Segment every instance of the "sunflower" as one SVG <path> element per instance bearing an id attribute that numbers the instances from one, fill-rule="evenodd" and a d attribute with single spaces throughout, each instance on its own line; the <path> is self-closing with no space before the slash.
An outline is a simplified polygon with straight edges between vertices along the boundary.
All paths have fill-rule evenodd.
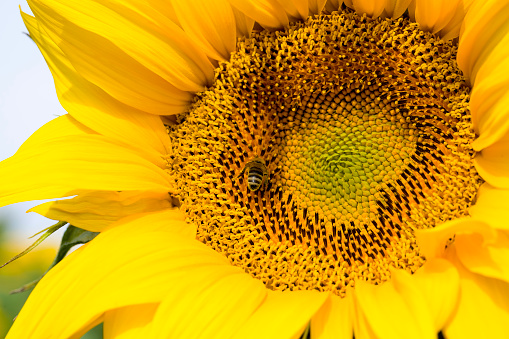
<path id="1" fill-rule="evenodd" d="M 1 203 L 68 197 L 34 207 L 31 211 L 100 234 L 50 270 L 33 291 L 6 338 L 77 338 L 99 323 L 104 323 L 104 338 L 174 337 L 237 338 L 428 338 L 500 338 L 508 336 L 509 306 L 509 118 L 509 1 L 229 0 L 116 1 L 28 0 L 35 17 L 21 13 L 29 31 L 44 56 L 53 75 L 59 100 L 69 114 L 51 121 L 31 136 L 14 156 L 0 163 Z"/>

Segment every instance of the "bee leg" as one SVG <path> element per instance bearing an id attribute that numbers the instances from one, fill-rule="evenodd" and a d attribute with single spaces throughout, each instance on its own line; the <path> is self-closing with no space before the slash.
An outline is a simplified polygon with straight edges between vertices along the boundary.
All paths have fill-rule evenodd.
<path id="1" fill-rule="evenodd" d="M 266 185 L 268 182 L 268 175 L 266 174 L 264 174 L 262 180 L 261 188 L 262 187 L 265 191 Z"/>
<path id="2" fill-rule="evenodd" d="M 239 174 L 235 176 L 235 180 L 236 179 L 238 180 L 245 172 L 248 167 L 249 166 L 245 166 Z"/>

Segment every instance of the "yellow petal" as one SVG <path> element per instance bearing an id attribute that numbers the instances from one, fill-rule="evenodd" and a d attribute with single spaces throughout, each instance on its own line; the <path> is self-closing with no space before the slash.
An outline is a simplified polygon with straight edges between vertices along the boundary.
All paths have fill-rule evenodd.
<path id="1" fill-rule="evenodd" d="M 509 189 L 509 157 L 507 156 L 509 153 L 509 134 L 508 133 L 491 145 L 483 149 L 481 152 L 477 154 L 473 161 L 477 171 L 486 182 L 495 187 L 503 189 Z"/>
<path id="2" fill-rule="evenodd" d="M 509 283 L 509 237 L 506 231 L 498 231 L 496 239 L 485 240 L 480 233 L 466 234 L 460 234 L 456 236 L 455 243 L 458 258 L 469 271 L 485 276 L 502 280 Z"/>
<path id="3" fill-rule="evenodd" d="M 365 14 L 370 17 L 375 18 L 379 17 L 382 13 L 384 9 L 386 4 L 385 0 L 381 1 L 365 0 L 352 0 L 355 11 L 360 14 Z"/>
<path id="4" fill-rule="evenodd" d="M 58 96 L 60 101 L 65 108 L 72 113 L 75 103 L 79 107 L 83 106 L 83 98 L 87 98 L 85 105 L 90 104 L 90 115 L 96 115 L 107 116 L 106 112 L 101 112 L 101 108 L 111 109 L 115 112 L 126 111 L 126 115 L 133 115 L 129 112 L 147 112 L 157 114 L 171 114 L 183 112 L 191 98 L 191 94 L 176 88 L 170 84 L 154 77 L 153 80 L 160 83 L 159 91 L 155 82 L 150 94 L 142 89 L 140 93 L 135 93 L 129 88 L 122 89 L 123 84 L 115 84 L 118 79 L 111 79 L 112 83 L 106 83 L 104 87 L 109 90 L 109 94 L 84 78 L 78 73 L 62 51 L 42 28 L 41 24 L 34 18 L 22 12 L 23 19 L 31 35 L 43 54 L 54 78 Z M 145 72 L 137 66 L 133 66 L 133 71 Z M 110 96 L 112 90 L 115 97 L 124 103 L 123 104 Z M 128 79 L 126 83 L 130 83 L 133 79 Z M 128 60 L 128 65 L 133 62 Z M 122 60 L 118 59 L 115 64 Z M 159 96 L 158 91 L 163 93 Z M 143 85 L 151 85 L 147 83 Z"/>
<path id="5" fill-rule="evenodd" d="M 447 23 L 445 27 L 441 29 L 438 33 L 445 41 L 453 39 L 458 37 L 460 33 L 460 29 L 463 23 L 464 18 L 470 7 L 473 4 L 474 0 L 460 0 L 452 16 L 451 20 Z"/>
<path id="6" fill-rule="evenodd" d="M 472 90 L 471 96 L 470 107 L 474 129 L 479 136 L 472 144 L 473 148 L 477 151 L 484 149 L 509 134 L 509 112 L 507 108 L 509 104 L 509 77 L 499 76 L 502 74 L 509 74 L 509 33 L 506 38 L 507 47 L 496 50 L 490 57 L 487 63 L 485 63 L 477 74 L 476 83 Z"/>
<path id="7" fill-rule="evenodd" d="M 507 60 L 509 57 L 509 50 L 508 46 L 509 42 L 509 26 L 504 30 L 495 33 L 490 41 L 487 42 L 486 49 L 481 52 L 478 57 L 472 70 L 472 77 L 476 79 L 476 87 L 480 80 L 486 77 L 492 77 L 493 73 L 500 71 L 507 72 Z M 498 80 L 497 84 L 501 82 Z"/>
<path id="8" fill-rule="evenodd" d="M 149 215 L 112 228 L 99 234 L 94 240 L 66 257 L 42 279 L 31 294 L 6 338 L 66 338 L 85 328 L 104 312 L 126 306 L 161 302 L 167 294 L 186 293 L 185 283 L 209 283 L 230 275 L 245 274 L 242 269 L 231 266 L 226 258 L 196 240 L 182 236 L 172 231 L 172 220 L 160 218 L 156 223 Z M 174 286 L 184 286 L 184 290 L 176 290 Z"/>
<path id="9" fill-rule="evenodd" d="M 354 320 L 354 334 L 355 338 L 376 339 L 380 339 L 373 331 L 369 325 L 369 323 L 365 315 L 362 311 L 358 305 L 355 308 L 355 312 L 353 316 Z"/>
<path id="10" fill-rule="evenodd" d="M 418 287 L 419 291 L 424 297 L 434 321 L 434 328 L 436 333 L 442 330 L 451 320 L 457 307 L 460 293 L 459 284 L 459 275 L 455 267 L 449 261 L 442 259 L 431 259 L 426 262 L 412 277 Z"/>
<path id="11" fill-rule="evenodd" d="M 256 311 L 233 337 L 240 339 L 254 339 L 265 338 L 269 339 L 298 338 L 304 330 L 313 316 L 320 308 L 324 304 L 328 297 L 328 293 L 322 293 L 315 291 L 288 291 L 282 292 L 269 290 L 266 299 Z"/>
<path id="12" fill-rule="evenodd" d="M 159 117 L 145 114 L 114 99 L 96 86 L 87 81 L 76 72 L 62 54 L 56 45 L 46 36 L 40 33 L 37 22 L 33 17 L 22 13 L 23 18 L 32 38 L 39 46 L 49 65 L 54 77 L 58 96 L 64 108 L 75 118 L 98 133 L 114 138 L 129 145 L 135 145 L 142 149 L 146 154 L 153 153 L 153 157 L 160 158 L 160 154 L 167 154 L 170 142 L 167 133 Z"/>
<path id="13" fill-rule="evenodd" d="M 236 8 L 232 7 L 233 12 L 235 17 L 236 25 L 237 36 L 250 37 L 254 24 L 255 20 L 247 16 Z"/>
<path id="14" fill-rule="evenodd" d="M 423 230 L 416 230 L 415 232 L 417 243 L 421 252 L 428 260 L 434 258 L 443 258 L 448 247 L 454 244 L 454 239 L 457 234 L 462 234 L 477 233 L 481 234 L 486 241 L 491 242 L 496 238 L 496 231 L 483 222 L 469 217 L 462 218 L 447 222 L 434 228 Z"/>
<path id="15" fill-rule="evenodd" d="M 460 274 L 460 283 L 461 295 L 456 312 L 451 322 L 444 330 L 445 337 L 449 339 L 480 338 L 509 338 L 509 328 L 507 325 L 509 322 L 509 284 L 500 280 L 486 277 L 470 272 L 464 268 L 457 258 L 453 255 L 450 259 L 456 266 Z"/>
<path id="16" fill-rule="evenodd" d="M 156 114 L 166 114 L 177 113 L 176 107 L 183 108 L 183 103 L 189 101 L 190 93 L 178 88 L 134 59 L 110 41 L 99 35 L 86 30 L 74 24 L 48 9 L 38 12 L 36 7 L 35 10 L 40 33 L 52 39 L 61 52 L 57 66 L 66 62 L 72 64 L 72 68 L 87 80 L 97 86 L 116 99 L 139 110 Z M 73 32 L 69 33 L 62 32 L 64 28 Z M 73 73 L 68 77 L 73 80 Z M 193 88 L 199 90 L 204 86 Z M 66 86 L 73 86 L 72 82 Z M 53 29 L 49 31 L 48 26 Z M 129 72 L 124 71 L 129 68 Z"/>
<path id="17" fill-rule="evenodd" d="M 467 14 L 464 20 L 461 30 L 457 57 L 458 65 L 465 75 L 469 78 L 472 85 L 476 83 L 476 76 L 477 72 L 484 62 L 487 57 L 495 50 L 499 48 L 507 49 L 506 39 L 509 32 L 509 2 L 506 0 L 488 0 L 474 2 Z"/>
<path id="18" fill-rule="evenodd" d="M 320 14 L 324 7 L 327 0 L 308 0 L 309 12 L 309 13 L 313 15 L 317 15 Z"/>
<path id="19" fill-rule="evenodd" d="M 64 220 L 74 226 L 94 232 L 101 232 L 113 223 L 127 216 L 150 212 L 155 212 L 171 208 L 171 204 L 169 194 L 165 192 L 161 193 L 151 192 L 122 192 L 100 191 L 95 191 L 91 192 L 84 192 L 71 199 L 52 201 L 31 208 L 28 212 L 35 212 L 53 220 Z"/>
<path id="20" fill-rule="evenodd" d="M 494 230 L 488 223 L 471 218 L 464 218 L 458 220 L 452 221 L 430 230 L 421 230 L 416 232 L 417 240 L 419 247 L 428 260 L 435 257 L 441 257 L 449 259 L 452 253 L 462 263 L 455 266 L 466 267 L 469 271 L 477 273 L 481 275 L 495 278 L 509 282 L 509 271 L 508 267 L 509 259 L 509 236 L 506 230 Z"/>
<path id="21" fill-rule="evenodd" d="M 168 19 L 177 25 L 182 28 L 179 21 L 178 17 L 171 3 L 167 1 L 161 1 L 132 1 L 128 3 L 123 3 L 136 11 L 142 13 L 150 13 L 151 20 L 156 23 L 164 29 L 168 26 L 173 26 L 170 24 L 168 24 Z"/>
<path id="22" fill-rule="evenodd" d="M 436 338 L 437 333 L 434 328 L 434 321 L 425 298 L 420 292 L 418 287 L 409 274 L 402 270 L 392 271 L 392 277 L 390 281 L 377 286 L 361 281 L 356 282 L 355 291 L 355 298 L 359 308 L 364 316 L 357 320 L 362 322 L 358 326 L 370 328 L 362 330 L 367 333 L 373 332 L 376 338 L 384 339 L 397 338 Z"/>
<path id="23" fill-rule="evenodd" d="M 175 293 L 168 294 L 156 313 L 149 338 L 159 338 L 163 339 L 172 337 L 179 338 L 231 338 L 260 306 L 266 297 L 267 291 L 263 283 L 247 274 L 243 273 L 228 276 L 208 282 L 193 282 L 186 280 L 173 285 Z"/>
<path id="24" fill-rule="evenodd" d="M 229 0 L 232 5 L 247 16 L 264 26 L 272 28 L 280 28 L 287 27 L 289 23 L 287 15 L 283 7 L 275 0 Z"/>
<path id="25" fill-rule="evenodd" d="M 415 0 L 415 20 L 419 25 L 421 29 L 429 32 L 436 33 L 442 29 L 451 21 L 455 14 L 456 8 L 461 4 L 461 0 L 450 0 L 446 1 L 442 0 Z"/>
<path id="26" fill-rule="evenodd" d="M 101 315 L 81 329 L 68 338 L 71 339 L 81 339 L 85 334 L 98 325 L 104 322 L 104 315 Z"/>
<path id="27" fill-rule="evenodd" d="M 310 6 L 308 0 L 277 0 L 280 5 L 281 3 L 281 5 L 288 14 L 295 18 L 298 18 L 303 20 L 307 19 L 307 18 L 309 14 L 309 8 Z"/>
<path id="28" fill-rule="evenodd" d="M 348 293 L 346 297 L 342 298 L 335 295 L 331 295 L 311 320 L 311 333 L 313 333 L 313 338 L 322 339 L 351 339 L 353 335 L 353 307 L 351 293 Z"/>
<path id="29" fill-rule="evenodd" d="M 396 18 L 398 18 L 403 15 L 406 10 L 407 10 L 409 5 L 412 0 L 386 0 L 386 4 L 384 9 L 387 17 Z"/>
<path id="30" fill-rule="evenodd" d="M 338 11 L 343 1 L 335 0 L 328 0 L 325 5 L 325 11 L 326 9 L 327 13 L 331 13 L 335 11 Z"/>
<path id="31" fill-rule="evenodd" d="M 100 135 L 75 135 L 61 137 L 29 147 L 24 147 L 12 157 L 5 160 L 0 164 L 0 176 L 3 182 L 0 193 L 0 205 L 4 205 L 24 201 L 63 197 L 75 194 L 76 190 L 146 191 L 161 192 L 171 192 L 169 179 L 165 171 L 163 161 L 157 165 L 145 159 L 138 153 L 115 143 Z M 54 125 L 50 124 L 41 128 L 52 128 L 58 136 L 58 131 L 54 129 Z"/>
<path id="32" fill-rule="evenodd" d="M 235 51 L 236 43 L 236 30 L 235 17 L 231 7 L 227 0 L 189 0 L 187 1 L 173 0 L 171 2 L 182 26 L 185 31 L 201 48 L 208 56 L 216 60 L 225 61 L 230 59 L 230 54 Z"/>
<path id="33" fill-rule="evenodd" d="M 140 227 L 147 231 L 158 231 L 171 232 L 185 238 L 195 240 L 197 228 L 195 224 L 192 224 L 185 221 L 185 213 L 176 208 L 155 212 L 151 212 L 140 215 L 132 215 L 124 218 L 110 225 L 105 231 L 121 226 L 124 232 L 129 232 L 134 233 L 138 232 Z"/>
<path id="34" fill-rule="evenodd" d="M 22 152 L 35 148 L 44 143 L 53 141 L 62 137 L 69 137 L 80 136 L 95 135 L 96 133 L 79 122 L 69 115 L 63 115 L 50 121 L 33 133 L 20 147 L 17 152 Z"/>
<path id="35" fill-rule="evenodd" d="M 81 35 L 83 48 L 88 48 L 100 53 L 104 59 L 108 57 L 104 54 L 113 51 L 101 46 L 94 45 L 94 35 L 101 37 L 108 43 L 112 43 L 120 49 L 121 53 L 114 53 L 111 57 L 118 57 L 124 53 L 177 88 L 186 91 L 201 91 L 205 85 L 210 84 L 213 76 L 213 69 L 206 57 L 180 28 L 171 21 L 167 19 L 162 25 L 151 16 L 161 19 L 148 5 L 141 12 L 129 4 L 136 1 L 111 1 L 106 4 L 100 1 L 92 1 L 83 2 L 76 0 L 47 0 L 43 3 L 39 0 L 31 0 L 30 5 L 35 15 L 48 31 L 53 31 L 57 36 L 55 40 L 65 53 L 66 47 L 76 42 L 75 38 L 67 35 Z M 76 67 L 77 58 L 74 54 L 66 53 Z M 111 63 L 104 65 L 105 60 L 101 60 L 102 65 L 96 65 L 97 68 L 112 67 Z"/>
<path id="36" fill-rule="evenodd" d="M 145 304 L 123 307 L 105 312 L 104 317 L 103 337 L 106 339 L 112 338 L 119 339 L 136 339 L 146 337 L 151 325 L 151 323 L 159 305 L 158 303 L 153 303 L 151 304 Z"/>
<path id="37" fill-rule="evenodd" d="M 494 228 L 506 230 L 509 230 L 509 190 L 498 189 L 485 182 L 478 190 L 476 201 L 474 205 L 469 208 L 469 214 L 476 219 L 484 221 Z"/>
<path id="38" fill-rule="evenodd" d="M 408 6 L 408 14 L 410 18 L 410 20 L 415 22 L 416 21 L 415 17 L 416 7 L 416 0 L 412 0 Z"/>

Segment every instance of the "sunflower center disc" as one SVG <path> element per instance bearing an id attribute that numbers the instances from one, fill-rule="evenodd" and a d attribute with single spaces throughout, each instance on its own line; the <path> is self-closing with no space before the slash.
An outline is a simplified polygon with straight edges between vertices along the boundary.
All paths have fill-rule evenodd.
<path id="1" fill-rule="evenodd" d="M 176 194 L 190 220 L 198 225 L 198 239 L 229 258 L 233 265 L 239 266 L 274 290 L 292 290 L 313 289 L 344 295 L 347 286 L 359 279 L 379 284 L 389 278 L 391 266 L 413 272 L 425 262 L 415 242 L 414 230 L 433 227 L 446 221 L 465 216 L 482 181 L 472 165 L 473 151 L 469 145 L 475 136 L 471 128 L 468 104 L 470 90 L 455 63 L 456 47 L 418 29 L 417 25 L 406 20 L 371 19 L 351 13 L 335 14 L 313 17 L 304 23 L 294 23 L 284 32 L 260 32 L 239 42 L 231 60 L 218 66 L 214 86 L 198 95 L 189 112 L 178 117 L 178 124 L 168 127 L 173 147 L 169 170 L 175 180 Z"/>

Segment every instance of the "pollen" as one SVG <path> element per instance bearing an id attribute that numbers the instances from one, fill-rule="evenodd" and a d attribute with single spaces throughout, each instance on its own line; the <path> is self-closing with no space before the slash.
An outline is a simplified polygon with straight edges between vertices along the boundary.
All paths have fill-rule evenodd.
<path id="1" fill-rule="evenodd" d="M 294 23 L 285 31 L 261 31 L 238 41 L 236 52 L 216 69 L 214 84 L 196 97 L 188 112 L 177 117 L 177 123 L 168 126 L 172 149 L 167 170 L 174 181 L 175 193 L 187 218 L 198 226 L 197 238 L 274 290 L 311 290 L 330 291 L 341 296 L 358 280 L 379 284 L 389 279 L 391 268 L 402 268 L 413 274 L 424 262 L 414 237 L 414 230 L 430 228 L 466 215 L 482 182 L 473 165 L 474 152 L 470 145 L 475 138 L 468 109 L 470 89 L 455 62 L 457 47 L 421 30 L 406 19 L 372 19 L 349 12 L 312 17 L 303 23 Z M 265 179 L 253 189 L 248 188 L 252 164 L 256 158 L 258 174 L 263 173 Z"/>

